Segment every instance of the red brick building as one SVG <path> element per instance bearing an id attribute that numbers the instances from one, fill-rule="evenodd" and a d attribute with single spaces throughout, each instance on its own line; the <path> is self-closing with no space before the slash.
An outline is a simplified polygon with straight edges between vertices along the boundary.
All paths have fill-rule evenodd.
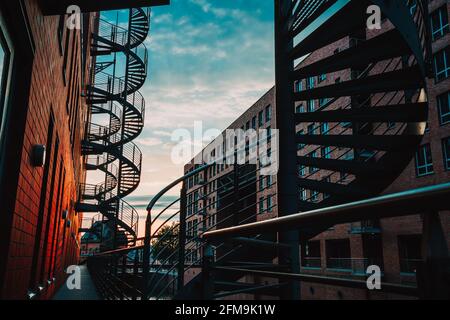
<path id="1" fill-rule="evenodd" d="M 3 1 L 0 5 L 0 73 L 1 77 L 0 108 L 0 207 L 0 298 L 6 299 L 48 299 L 64 281 L 66 276 L 64 270 L 68 265 L 77 264 L 80 251 L 80 239 L 78 231 L 82 217 L 73 210 L 78 197 L 78 187 L 85 177 L 84 160 L 81 154 L 81 140 L 84 135 L 88 112 L 83 90 L 89 76 L 90 57 L 89 48 L 93 14 L 82 14 L 81 30 L 67 28 L 65 15 L 43 16 L 39 0 L 24 1 Z"/>

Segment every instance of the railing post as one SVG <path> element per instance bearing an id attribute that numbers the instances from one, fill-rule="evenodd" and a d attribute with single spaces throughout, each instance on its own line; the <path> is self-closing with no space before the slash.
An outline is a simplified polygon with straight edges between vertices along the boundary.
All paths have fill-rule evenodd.
<path id="1" fill-rule="evenodd" d="M 442 227 L 438 211 L 435 211 L 424 214 L 423 219 L 422 248 L 422 256 L 424 261 L 418 271 L 417 277 L 420 296 L 423 299 L 439 299 L 446 300 L 450 299 L 450 266 L 447 242 Z"/>
<path id="2" fill-rule="evenodd" d="M 214 258 L 212 245 L 207 241 L 204 246 L 204 249 L 202 263 L 202 300 L 213 300 L 214 284 L 214 279 L 212 271 L 212 267 Z"/>
<path id="3" fill-rule="evenodd" d="M 149 287 L 148 286 L 150 266 L 151 233 L 151 209 L 148 209 L 148 212 L 146 220 L 145 236 L 144 240 L 143 263 L 143 273 L 142 277 L 143 281 L 142 286 L 142 300 L 148 300 Z"/>
<path id="4" fill-rule="evenodd" d="M 138 272 L 139 264 L 138 266 L 139 260 L 139 255 L 138 250 L 135 250 L 134 262 L 133 269 L 133 289 L 132 298 L 133 300 L 137 300 L 138 280 Z"/>
<path id="5" fill-rule="evenodd" d="M 186 208 L 187 204 L 186 195 L 186 187 L 184 182 L 181 190 L 180 205 L 179 229 L 179 251 L 178 264 L 177 287 L 178 292 L 183 288 L 184 284 L 185 255 L 186 237 Z"/>

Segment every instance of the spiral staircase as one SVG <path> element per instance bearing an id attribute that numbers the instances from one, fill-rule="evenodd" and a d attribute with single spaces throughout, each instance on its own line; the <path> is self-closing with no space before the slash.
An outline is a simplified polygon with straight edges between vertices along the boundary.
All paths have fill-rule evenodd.
<path id="1" fill-rule="evenodd" d="M 138 147 L 132 141 L 138 137 L 142 131 L 144 125 L 145 101 L 139 90 L 145 83 L 147 76 L 148 54 L 147 49 L 144 43 L 148 35 L 150 26 L 149 13 L 140 8 L 134 8 L 129 10 L 129 21 L 127 29 L 111 23 L 99 17 L 97 22 L 98 32 L 92 35 L 93 40 L 91 53 L 97 60 L 92 69 L 91 83 L 87 87 L 88 100 L 90 104 L 91 118 L 98 116 L 102 119 L 108 119 L 109 125 L 101 125 L 92 120 L 88 124 L 86 137 L 82 145 L 83 154 L 87 157 L 86 170 L 98 170 L 105 174 L 105 181 L 96 185 L 82 185 L 81 197 L 76 209 L 81 212 L 100 212 L 109 223 L 116 226 L 114 244 L 106 249 L 114 249 L 118 247 L 127 247 L 136 243 L 139 218 L 136 210 L 123 199 L 134 191 L 138 186 L 140 182 L 142 159 L 142 154 Z M 117 69 L 123 65 L 126 69 L 119 77 Z M 123 63 L 119 63 L 118 55 L 122 59 Z"/>

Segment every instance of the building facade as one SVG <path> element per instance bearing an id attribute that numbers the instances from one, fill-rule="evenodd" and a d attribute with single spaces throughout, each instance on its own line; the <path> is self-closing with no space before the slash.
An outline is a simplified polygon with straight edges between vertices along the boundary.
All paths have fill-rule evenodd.
<path id="1" fill-rule="evenodd" d="M 374 264 L 380 267 L 384 282 L 411 284 L 416 283 L 417 264 L 421 261 L 421 243 L 422 223 L 420 214 L 408 216 L 347 224 L 336 225 L 300 246 L 301 273 L 360 279 L 365 279 L 367 267 Z M 450 130 L 449 124 L 450 86 L 450 30 L 448 21 L 450 6 L 446 0 L 434 0 L 429 2 L 430 24 L 432 39 L 434 78 L 427 81 L 429 106 L 428 128 L 421 145 L 414 158 L 398 178 L 383 193 L 387 194 L 442 183 L 450 181 Z M 215 228 L 228 227 L 213 219 L 221 211 L 220 198 L 214 190 L 221 189 L 219 176 L 232 174 L 233 166 L 214 165 L 187 182 L 187 231 L 195 229 L 195 234 Z M 397 295 L 304 282 L 300 284 L 302 299 L 377 299 L 406 298 Z M 253 211 L 256 221 L 278 217 L 276 176 L 269 178 L 272 182 L 269 187 L 258 175 L 252 190 L 247 190 L 248 194 L 255 193 Z M 298 67 L 303 67 L 356 45 L 360 42 L 378 35 L 392 28 L 388 21 L 383 20 L 381 30 L 367 31 L 344 38 L 310 54 L 299 63 Z M 366 72 L 379 72 L 379 70 L 344 70 L 312 77 L 295 83 L 295 92 L 328 85 L 361 77 Z M 275 115 L 275 88 L 273 88 L 233 123 L 229 128 L 254 129 L 266 105 L 270 105 Z M 357 152 L 343 148 L 298 144 L 298 157 L 334 159 L 354 159 Z M 329 134 L 338 135 L 352 132 L 351 123 L 301 123 L 296 127 L 297 135 Z M 312 112 L 324 108 L 328 110 L 344 109 L 355 103 L 349 96 L 335 101 L 324 99 L 296 102 L 295 113 Z M 298 165 L 298 177 L 337 183 L 352 180 L 352 176 L 344 173 L 321 170 L 312 166 Z M 304 208 L 327 199 L 328 194 L 300 187 L 297 198 Z M 439 216 L 450 247 L 450 214 L 443 211 Z M 393 134 L 400 127 L 397 123 L 378 124 L 374 130 Z M 187 260 L 192 263 L 202 255 L 197 248 L 187 248 Z M 400 62 L 396 60 L 375 66 L 386 70 L 393 67 Z M 192 268 L 187 271 L 186 282 L 198 273 L 198 269 Z M 185 174 L 198 167 L 193 161 L 185 166 Z M 271 128 L 277 128 L 277 121 L 272 116 Z M 359 149 L 358 156 L 371 157 L 370 151 L 363 155 Z M 271 212 L 265 211 L 270 204 L 275 206 Z M 411 8 L 412 14 L 416 8 L 413 1 Z M 268 285 L 268 279 L 258 279 Z M 213 220 L 204 224 L 199 222 L 205 220 Z M 249 284 L 255 280 L 248 278 Z M 246 296 L 252 299 L 259 296 Z M 267 200 L 271 194 L 274 199 Z"/>
<path id="2" fill-rule="evenodd" d="M 0 59 L 1 87 L 0 113 L 1 125 L 0 179 L 1 227 L 0 250 L 2 257 L 0 264 L 0 297 L 6 299 L 43 299 L 51 297 L 56 289 L 64 282 L 66 266 L 77 264 L 80 250 L 80 237 L 78 231 L 83 215 L 75 213 L 74 206 L 78 197 L 78 187 L 85 179 L 84 159 L 81 153 L 81 143 L 89 114 L 83 91 L 88 80 L 90 61 L 90 36 L 92 28 L 93 14 L 82 14 L 80 29 L 66 27 L 67 15 L 44 16 L 39 1 L 3 1 L 0 6 Z"/>

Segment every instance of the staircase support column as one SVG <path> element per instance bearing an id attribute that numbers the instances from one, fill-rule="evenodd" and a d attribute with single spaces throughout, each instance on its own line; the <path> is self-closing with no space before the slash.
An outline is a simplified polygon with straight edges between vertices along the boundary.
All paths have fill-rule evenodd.
<path id="1" fill-rule="evenodd" d="M 291 7 L 291 0 L 275 0 L 275 58 L 276 80 L 276 117 L 279 143 L 278 164 L 277 184 L 278 188 L 278 215 L 283 216 L 290 215 L 298 212 L 298 193 L 299 191 L 297 177 L 297 159 L 295 114 L 294 113 L 295 105 L 293 95 L 293 84 L 290 80 L 289 76 L 294 69 L 294 62 L 289 58 L 289 53 L 293 48 L 293 39 L 288 36 L 287 20 L 289 16 L 289 11 Z M 280 252 L 278 264 L 291 264 L 291 272 L 296 273 L 300 273 L 299 262 L 299 237 L 298 232 L 294 231 L 279 233 L 279 241 L 288 244 L 292 247 L 291 254 Z M 280 298 L 285 299 L 300 299 L 300 291 L 299 282 L 293 282 L 288 285 L 280 288 Z"/>

